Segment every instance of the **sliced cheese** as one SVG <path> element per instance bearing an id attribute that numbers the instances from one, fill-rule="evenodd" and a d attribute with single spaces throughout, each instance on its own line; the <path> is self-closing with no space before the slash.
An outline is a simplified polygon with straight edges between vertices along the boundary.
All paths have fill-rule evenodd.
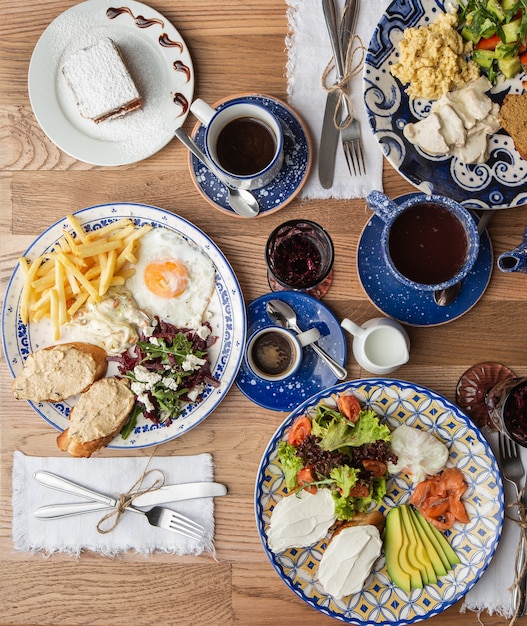
<path id="1" fill-rule="evenodd" d="M 303 547 L 310 546 L 326 536 L 329 529 L 336 519 L 333 497 L 328 489 L 318 489 L 314 495 L 304 490 L 284 498 L 278 502 L 272 513 L 268 535 L 268 545 L 273 552 L 278 553 L 293 547 Z"/>
<path id="2" fill-rule="evenodd" d="M 372 525 L 347 527 L 338 533 L 331 541 L 324 552 L 318 570 L 318 578 L 327 593 L 337 599 L 359 592 L 363 587 L 365 581 L 369 575 L 375 562 L 381 553 L 382 545 L 378 529 Z"/>

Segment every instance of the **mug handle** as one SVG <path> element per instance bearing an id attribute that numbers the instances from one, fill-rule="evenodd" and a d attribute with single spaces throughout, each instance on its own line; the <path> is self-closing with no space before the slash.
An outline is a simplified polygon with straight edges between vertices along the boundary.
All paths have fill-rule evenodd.
<path id="1" fill-rule="evenodd" d="M 203 100 L 198 98 L 199 99 L 194 100 L 190 108 L 191 111 L 198 119 L 203 125 L 207 126 L 210 122 L 212 118 L 218 111 L 212 107 Z"/>
<path id="2" fill-rule="evenodd" d="M 396 209 L 400 206 L 383 193 L 376 190 L 373 190 L 366 198 L 366 202 L 374 213 L 384 221 L 388 220 L 392 215 L 395 209 Z"/>

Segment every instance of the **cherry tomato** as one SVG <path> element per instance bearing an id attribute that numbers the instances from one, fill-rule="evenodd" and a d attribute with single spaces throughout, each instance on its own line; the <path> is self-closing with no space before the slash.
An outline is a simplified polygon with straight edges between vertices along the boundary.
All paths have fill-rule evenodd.
<path id="1" fill-rule="evenodd" d="M 288 443 L 293 446 L 298 447 L 306 438 L 311 432 L 311 421 L 307 416 L 302 416 L 295 419 L 289 431 L 288 438 Z"/>
<path id="2" fill-rule="evenodd" d="M 317 485 L 306 486 L 315 481 L 315 478 L 313 472 L 313 468 L 310 466 L 305 466 L 297 475 L 297 481 L 300 487 L 304 487 L 309 493 L 314 494 L 317 492 Z"/>
<path id="3" fill-rule="evenodd" d="M 337 400 L 337 405 L 340 412 L 349 420 L 353 423 L 357 423 L 361 409 L 360 404 L 356 397 L 351 394 L 345 394 L 339 396 Z"/>

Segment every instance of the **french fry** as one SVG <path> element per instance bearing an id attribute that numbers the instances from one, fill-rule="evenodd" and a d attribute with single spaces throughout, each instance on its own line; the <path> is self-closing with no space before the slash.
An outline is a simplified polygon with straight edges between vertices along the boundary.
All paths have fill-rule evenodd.
<path id="1" fill-rule="evenodd" d="M 100 229 L 86 232 L 76 216 L 68 214 L 67 218 L 72 230 L 65 230 L 52 251 L 31 261 L 26 258 L 19 258 L 19 265 L 24 279 L 20 304 L 20 313 L 23 323 L 36 322 L 46 317 L 51 318 L 54 340 L 60 339 L 60 327 L 71 319 L 88 301 L 99 302 L 111 287 L 124 285 L 127 279 L 135 273 L 135 269 L 129 266 L 138 262 L 135 253 L 141 237 L 152 228 L 150 224 L 138 228 L 130 218 L 123 218 L 109 223 Z"/>

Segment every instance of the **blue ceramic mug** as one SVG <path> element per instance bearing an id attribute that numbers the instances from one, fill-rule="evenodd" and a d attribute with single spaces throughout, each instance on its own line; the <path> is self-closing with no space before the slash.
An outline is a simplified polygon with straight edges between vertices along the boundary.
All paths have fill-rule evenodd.
<path id="1" fill-rule="evenodd" d="M 470 272 L 478 256 L 480 241 L 475 220 L 470 212 L 460 204 L 444 196 L 419 194 L 413 196 L 401 204 L 397 204 L 381 192 L 374 191 L 365 198 L 371 209 L 384 223 L 379 244 L 381 253 L 390 272 L 406 287 L 422 291 L 435 291 L 447 288 L 460 281 Z"/>

